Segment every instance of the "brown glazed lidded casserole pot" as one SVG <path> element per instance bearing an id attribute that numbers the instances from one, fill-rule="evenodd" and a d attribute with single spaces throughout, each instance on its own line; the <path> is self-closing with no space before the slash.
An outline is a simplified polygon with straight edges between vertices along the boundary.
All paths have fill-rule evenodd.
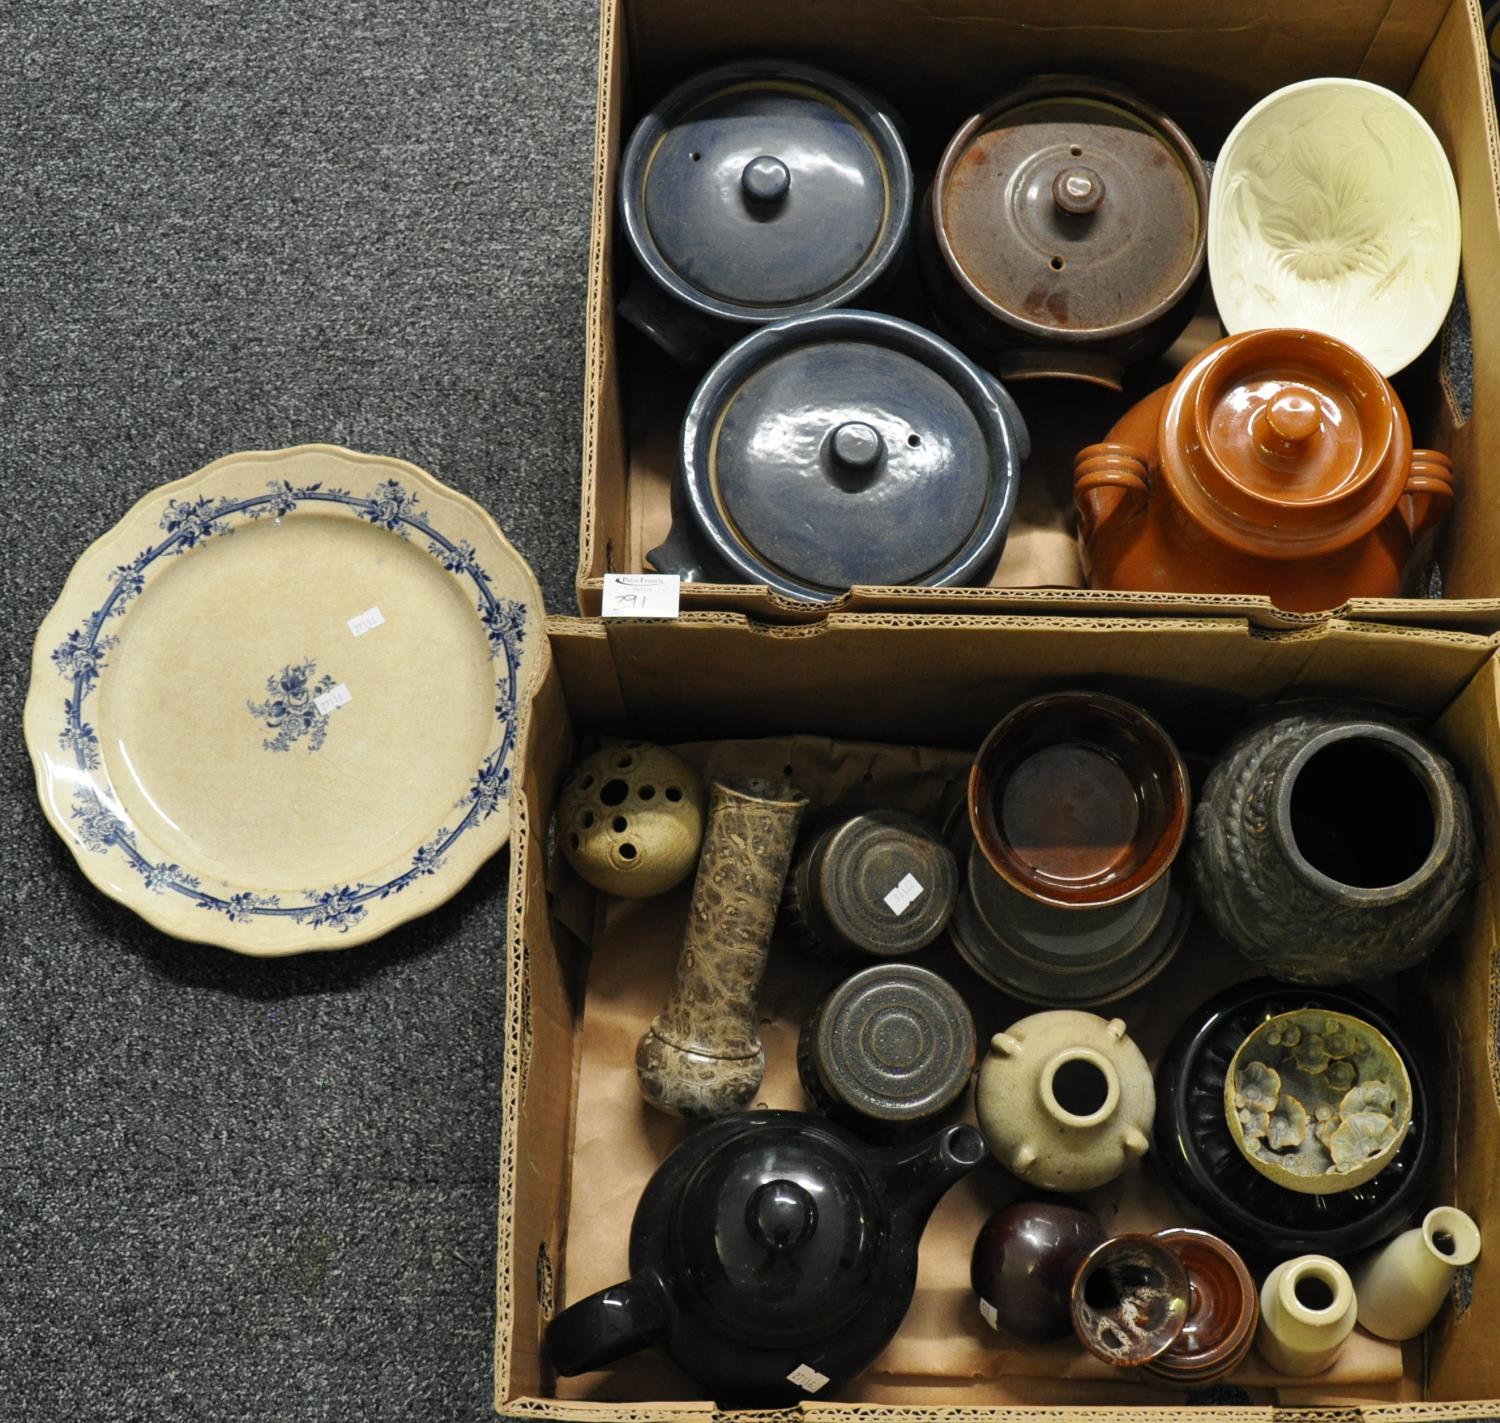
<path id="1" fill-rule="evenodd" d="M 1031 80 L 967 122 L 951 140 L 941 160 L 921 222 L 923 270 L 934 303 L 955 336 L 1006 378 L 1067 375 L 1118 390 L 1125 368 L 1162 352 L 1180 333 L 1193 312 L 1204 279 L 1208 180 L 1192 141 L 1166 115 L 1117 85 L 1063 74 Z"/>
<path id="2" fill-rule="evenodd" d="M 1451 462 L 1439 451 L 1414 448 L 1405 411 L 1389 382 L 1358 352 L 1332 337 L 1308 331 L 1269 329 L 1229 337 L 1204 350 L 1169 384 L 1138 403 L 1116 424 L 1105 442 L 1086 447 L 1075 459 L 1074 486 L 1084 567 L 1092 588 L 1266 595 L 1280 608 L 1292 611 L 1327 611 L 1356 596 L 1395 597 L 1421 540 L 1440 523 L 1452 503 Z"/>

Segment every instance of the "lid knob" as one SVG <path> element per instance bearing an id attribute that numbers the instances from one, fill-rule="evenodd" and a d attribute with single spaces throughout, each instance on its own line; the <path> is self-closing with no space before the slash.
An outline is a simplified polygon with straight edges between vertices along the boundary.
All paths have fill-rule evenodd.
<path id="1" fill-rule="evenodd" d="M 786 165 L 776 157 L 769 155 L 760 155 L 750 160 L 742 170 L 741 181 L 743 191 L 746 197 L 753 202 L 767 205 L 779 203 L 785 199 L 790 187 L 791 175 Z"/>
<path id="2" fill-rule="evenodd" d="M 1064 212 L 1074 215 L 1083 215 L 1094 212 L 1104 200 L 1105 188 L 1101 176 L 1091 168 L 1079 165 L 1065 168 L 1059 171 L 1053 181 L 1052 190 L 1055 204 Z"/>
<path id="3" fill-rule="evenodd" d="M 1299 443 L 1308 439 L 1320 429 L 1322 422 L 1322 412 L 1315 394 L 1304 386 L 1287 385 L 1265 406 L 1265 419 L 1272 432 L 1284 442 Z"/>
<path id="4" fill-rule="evenodd" d="M 805 1243 L 816 1227 L 818 1211 L 812 1195 L 797 1182 L 784 1179 L 776 1179 L 763 1184 L 753 1192 L 746 1204 L 746 1223 L 751 1236 L 760 1244 L 770 1249 L 785 1250 L 795 1249 Z"/>
<path id="5" fill-rule="evenodd" d="M 871 425 L 858 421 L 849 421 L 840 425 L 834 430 L 831 441 L 832 454 L 838 464 L 849 469 L 863 471 L 873 468 L 884 452 L 884 446 L 880 434 Z"/>

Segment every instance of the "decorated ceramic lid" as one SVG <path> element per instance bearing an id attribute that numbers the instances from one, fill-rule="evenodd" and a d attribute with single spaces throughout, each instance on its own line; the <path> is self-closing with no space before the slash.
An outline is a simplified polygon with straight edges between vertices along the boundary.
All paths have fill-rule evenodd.
<path id="1" fill-rule="evenodd" d="M 726 65 L 699 75 L 674 90 L 637 125 L 622 159 L 619 197 L 626 233 L 640 261 L 663 287 L 683 301 L 715 316 L 757 323 L 846 303 L 885 271 L 904 244 L 912 207 L 910 164 L 892 119 L 871 96 L 827 71 L 781 61 L 765 60 Z"/>
<path id="2" fill-rule="evenodd" d="M 1164 478 L 1191 513 L 1237 548 L 1263 557 L 1291 559 L 1334 550 L 1366 535 L 1385 519 L 1401 495 L 1412 460 L 1411 434 L 1405 414 L 1382 375 L 1358 352 L 1334 338 L 1309 331 L 1265 330 L 1228 338 L 1205 351 L 1175 382 L 1161 416 L 1160 461 Z"/>
<path id="3" fill-rule="evenodd" d="M 1029 83 L 967 122 L 947 145 L 933 187 L 933 221 L 938 242 L 949 270 L 976 303 L 1010 325 L 1050 342 L 1085 342 L 1123 334 L 1151 322 L 1183 297 L 1203 269 L 1208 185 L 1202 162 L 1184 132 L 1164 114 L 1117 86 L 1081 77 L 1055 75 Z"/>
<path id="4" fill-rule="evenodd" d="M 744 579 L 802 599 L 828 600 L 856 585 L 959 585 L 983 580 L 999 558 L 1016 497 L 1018 473 L 1027 448 L 1024 424 L 1002 387 L 946 342 L 909 322 L 868 312 L 831 312 L 771 325 L 740 341 L 712 368 L 693 397 L 683 428 L 679 470 L 694 518 L 720 558 Z"/>
<path id="5" fill-rule="evenodd" d="M 792 1345 L 827 1336 L 849 1322 L 869 1300 L 885 1252 L 886 1213 L 883 1198 L 861 1161 L 830 1130 L 817 1128 L 807 1116 L 788 1114 L 787 1121 L 728 1136 L 707 1154 L 686 1183 L 671 1229 L 672 1271 L 701 1300 L 724 1330 L 754 1346 Z"/>

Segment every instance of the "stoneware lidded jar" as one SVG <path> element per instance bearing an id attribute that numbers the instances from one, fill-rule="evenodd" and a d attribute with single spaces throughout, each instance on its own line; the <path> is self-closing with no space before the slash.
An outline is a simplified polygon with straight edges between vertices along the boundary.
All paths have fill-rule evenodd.
<path id="1" fill-rule="evenodd" d="M 1356 1322 L 1357 1302 L 1352 1280 L 1342 1265 L 1326 1256 L 1305 1255 L 1276 1266 L 1265 1279 L 1261 1292 L 1261 1321 L 1256 1346 L 1268 1364 L 1278 1372 L 1295 1377 L 1310 1377 L 1330 1368 L 1344 1348 Z"/>
<path id="2" fill-rule="evenodd" d="M 652 568 L 690 580 L 761 583 L 788 598 L 829 602 L 856 585 L 964 586 L 985 583 L 999 560 L 1015 504 L 1020 468 L 1030 449 L 1024 422 L 1004 388 L 944 340 L 908 322 L 871 312 L 839 311 L 789 320 L 765 327 L 733 346 L 709 371 L 693 396 L 682 427 L 671 535 L 646 557 Z"/>
<path id="3" fill-rule="evenodd" d="M 1192 314 L 1204 276 L 1208 182 L 1200 157 L 1183 131 L 1165 115 L 1122 87 L 1067 74 L 1034 79 L 969 120 L 952 138 L 942 158 L 920 223 L 923 273 L 945 324 L 1007 378 L 1065 375 L 1117 389 L 1126 367 L 1163 351 L 1181 331 Z"/>
<path id="4" fill-rule="evenodd" d="M 1419 545 L 1446 515 L 1453 498 L 1451 461 L 1439 451 L 1413 448 L 1408 418 L 1394 389 L 1362 355 L 1329 335 L 1272 328 L 1231 336 L 1202 351 L 1174 380 L 1131 408 L 1102 443 L 1086 446 L 1075 459 L 1074 491 L 1084 569 L 1093 588 L 1215 594 L 1261 594 L 1288 611 L 1318 611 L 1336 607 L 1353 597 L 1396 597 Z"/>
<path id="5" fill-rule="evenodd" d="M 1143 1053 L 1128 1036 L 1123 1021 L 1074 1010 L 1054 1010 L 1021 1019 L 993 1037 L 978 1079 L 976 1098 L 978 1120 L 990 1150 L 1003 1165 L 1028 1184 L 1050 1190 L 1077 1191 L 1104 1185 L 1145 1154 L 1156 1101 L 1152 1075 Z"/>
<path id="6" fill-rule="evenodd" d="M 1192 862 L 1199 906 L 1247 958 L 1278 978 L 1302 984 L 1336 984 L 1398 972 L 1423 960 L 1453 928 L 1466 902 L 1475 873 L 1475 838 L 1467 796 L 1449 762 L 1434 746 L 1383 713 L 1351 705 L 1309 703 L 1254 726 L 1236 740 L 1206 780 L 1193 820 Z"/>
<path id="7" fill-rule="evenodd" d="M 910 165 L 893 115 L 874 96 L 824 70 L 774 58 L 734 63 L 701 73 L 672 91 L 638 123 L 621 158 L 618 201 L 625 235 L 642 269 L 620 306 L 621 315 L 681 361 L 700 365 L 758 324 L 856 303 L 891 273 L 906 242 L 913 202 Z"/>
<path id="8" fill-rule="evenodd" d="M 1467 1214 L 1455 1207 L 1441 1206 L 1429 1211 L 1418 1227 L 1405 1231 L 1365 1260 L 1355 1272 L 1359 1326 L 1380 1337 L 1400 1341 L 1417 1337 L 1433 1321 L 1448 1296 L 1455 1272 L 1478 1259 L 1481 1243 L 1479 1228 Z"/>

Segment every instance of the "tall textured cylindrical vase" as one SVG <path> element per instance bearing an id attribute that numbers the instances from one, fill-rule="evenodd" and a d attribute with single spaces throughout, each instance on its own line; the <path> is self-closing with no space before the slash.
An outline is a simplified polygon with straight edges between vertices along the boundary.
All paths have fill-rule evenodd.
<path id="1" fill-rule="evenodd" d="M 642 1094 L 659 1109 L 687 1118 L 715 1117 L 743 1108 L 752 1100 L 764 1074 L 764 1055 L 757 1029 L 756 1001 L 774 925 L 806 797 L 792 787 L 750 779 L 714 781 L 683 946 L 669 999 L 637 1046 L 636 1065 Z"/>
<path id="2" fill-rule="evenodd" d="M 1436 1316 L 1449 1292 L 1455 1271 L 1478 1258 L 1481 1242 L 1478 1227 L 1468 1215 L 1453 1207 L 1442 1206 L 1429 1211 L 1420 1226 L 1402 1233 L 1368 1258 L 1355 1273 L 1359 1325 L 1367 1331 L 1385 1339 L 1403 1341 L 1420 1335 Z"/>
<path id="3" fill-rule="evenodd" d="M 1272 1368 L 1290 1377 L 1309 1377 L 1323 1372 L 1334 1364 L 1355 1324 L 1357 1307 L 1354 1285 L 1343 1267 L 1327 1256 L 1305 1255 L 1279 1265 L 1267 1276 L 1261 1290 L 1261 1319 L 1256 1348 Z"/>

